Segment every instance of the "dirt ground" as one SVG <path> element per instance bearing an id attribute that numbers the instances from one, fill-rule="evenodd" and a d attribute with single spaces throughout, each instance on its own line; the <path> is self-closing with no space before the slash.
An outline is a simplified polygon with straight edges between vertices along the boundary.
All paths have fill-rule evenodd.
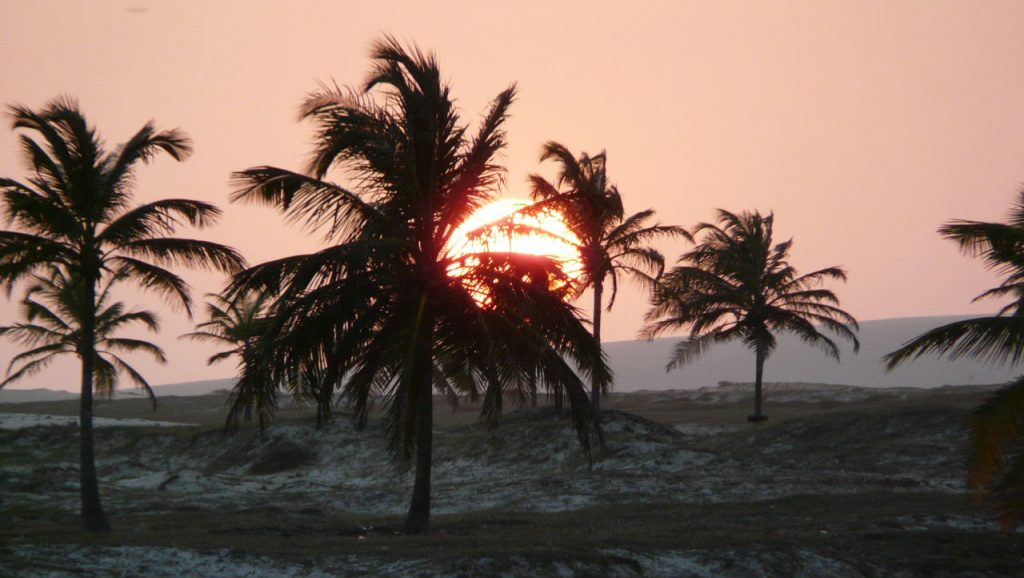
<path id="1" fill-rule="evenodd" d="M 313 430 L 309 409 L 289 406 L 263 435 L 250 427 L 226 437 L 219 429 L 224 416 L 224 395 L 163 398 L 155 414 L 144 399 L 100 402 L 97 416 L 195 424 L 176 427 L 100 427 L 97 436 L 101 488 L 115 531 L 105 536 L 78 531 L 76 432 L 73 425 L 0 430 L 0 576 L 823 576 L 1024 576 L 1024 533 L 1003 531 L 965 491 L 963 419 L 993 388 L 875 389 L 776 383 L 766 390 L 767 423 L 747 424 L 752 395 L 745 385 L 726 385 L 702 390 L 611 394 L 603 418 L 607 446 L 586 460 L 566 422 L 550 408 L 513 410 L 495 431 L 477 424 L 475 407 L 463 402 L 456 411 L 439 402 L 436 417 L 433 532 L 425 537 L 397 534 L 411 489 L 411 475 L 389 459 L 379 423 L 357 431 L 344 414 L 322 432 Z M 0 405 L 0 414 L 74 415 L 74 401 Z"/>

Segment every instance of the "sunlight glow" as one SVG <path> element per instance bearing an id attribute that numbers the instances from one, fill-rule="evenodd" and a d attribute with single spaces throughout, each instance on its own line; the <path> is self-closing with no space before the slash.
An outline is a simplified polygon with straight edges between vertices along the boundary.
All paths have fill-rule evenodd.
<path id="1" fill-rule="evenodd" d="M 448 255 L 456 258 L 478 253 L 490 252 L 530 254 L 548 257 L 559 263 L 564 274 L 573 281 L 578 280 L 582 272 L 582 264 L 578 247 L 580 241 L 569 229 L 561 215 L 552 210 L 538 215 L 514 215 L 510 223 L 507 218 L 517 211 L 530 205 L 530 201 L 519 199 L 499 199 L 479 209 L 471 216 L 453 233 L 449 245 Z M 459 267 L 455 265 L 448 271 L 451 276 L 459 276 Z"/>

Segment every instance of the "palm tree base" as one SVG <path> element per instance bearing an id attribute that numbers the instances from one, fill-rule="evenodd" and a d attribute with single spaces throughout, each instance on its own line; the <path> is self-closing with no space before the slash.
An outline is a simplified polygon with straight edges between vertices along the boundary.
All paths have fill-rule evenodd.
<path id="1" fill-rule="evenodd" d="M 102 514 L 97 518 L 87 518 L 83 517 L 83 529 L 88 532 L 97 533 L 103 533 L 112 531 L 112 528 L 107 518 Z"/>
<path id="2" fill-rule="evenodd" d="M 422 516 L 410 516 L 403 525 L 401 531 L 403 534 L 412 535 L 418 535 L 427 534 L 429 531 L 429 518 L 425 518 Z"/>
<path id="3" fill-rule="evenodd" d="M 761 414 L 754 414 L 747 417 L 747 421 L 754 423 L 766 421 L 769 419 L 768 416 Z"/>

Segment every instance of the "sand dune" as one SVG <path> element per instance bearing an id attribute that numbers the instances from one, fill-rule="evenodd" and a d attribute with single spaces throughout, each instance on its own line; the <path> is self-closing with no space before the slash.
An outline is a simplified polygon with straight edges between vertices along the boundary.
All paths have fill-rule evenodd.
<path id="1" fill-rule="evenodd" d="M 802 382 L 840 384 L 868 387 L 939 387 L 945 385 L 986 384 L 1003 383 L 1024 372 L 1021 368 L 994 365 L 968 359 L 953 362 L 926 356 L 887 373 L 880 360 L 881 356 L 893 350 L 914 337 L 930 329 L 966 317 L 960 316 L 889 319 L 863 322 L 859 333 L 861 344 L 860 352 L 856 355 L 847 343 L 841 342 L 841 360 L 839 364 L 821 351 L 803 343 L 791 335 L 780 335 L 778 348 L 766 362 L 765 379 L 772 382 Z M 673 348 L 680 338 L 662 338 L 654 341 L 622 341 L 607 343 L 605 348 L 616 377 L 616 391 L 651 390 L 704 387 L 721 381 L 748 382 L 754 379 L 754 354 L 739 342 L 723 344 L 712 349 L 701 359 L 692 364 L 668 373 L 664 369 Z"/>
<path id="2" fill-rule="evenodd" d="M 475 423 L 476 408 L 437 406 L 434 465 L 434 533 L 426 537 L 397 536 L 393 530 L 407 506 L 412 475 L 387 457 L 385 437 L 377 420 L 361 431 L 343 414 L 325 430 L 313 430 L 309 408 L 288 407 L 263 436 L 250 427 L 225 437 L 207 411 L 223 411 L 224 395 L 168 398 L 155 416 L 143 400 L 117 400 L 101 407 L 103 415 L 188 421 L 206 425 L 177 428 L 108 427 L 96 429 L 100 477 L 116 530 L 100 544 L 77 535 L 76 437 L 57 426 L 0 431 L 0 520 L 0 543 L 17 544 L 0 561 L 0 575 L 44 575 L 251 576 L 617 576 L 815 576 L 1008 576 L 1018 569 L 1024 534 L 1000 532 L 989 511 L 970 501 L 964 477 L 964 418 L 992 389 L 983 387 L 871 388 L 795 383 L 769 385 L 765 396 L 769 423 L 748 424 L 752 388 L 743 384 L 689 390 L 613 393 L 604 412 L 605 446 L 587 460 L 566 422 L 548 408 L 511 412 L 495 431 Z M 38 403 L 64 411 L 72 402 Z"/>

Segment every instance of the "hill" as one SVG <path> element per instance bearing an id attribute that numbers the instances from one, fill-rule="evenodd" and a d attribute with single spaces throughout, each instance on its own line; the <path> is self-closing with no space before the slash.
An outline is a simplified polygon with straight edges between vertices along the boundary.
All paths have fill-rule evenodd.
<path id="1" fill-rule="evenodd" d="M 163 397 L 174 396 L 191 396 L 204 395 L 220 390 L 229 390 L 234 384 L 234 378 L 224 378 L 198 381 L 166 384 L 152 387 L 158 399 Z M 39 388 L 33 389 L 22 389 L 6 388 L 0 390 L 0 403 L 27 403 L 78 399 L 78 394 L 74 392 Z M 119 390 L 115 397 L 126 398 L 135 398 L 146 397 L 143 391 L 136 389 Z"/>
<path id="2" fill-rule="evenodd" d="M 1005 383 L 1021 373 L 1022 369 L 1009 366 L 996 366 L 969 359 L 952 362 L 929 356 L 911 362 L 887 373 L 879 358 L 925 331 L 967 317 L 961 316 L 888 319 L 862 322 L 859 334 L 861 350 L 855 354 L 849 344 L 840 341 L 841 359 L 839 363 L 828 357 L 820 350 L 804 344 L 792 335 L 780 334 L 777 349 L 766 362 L 765 379 L 772 382 L 800 382 L 842 384 L 866 387 L 936 387 L 945 385 L 984 384 Z M 723 381 L 748 382 L 754 379 L 754 354 L 738 341 L 714 347 L 702 358 L 691 364 L 667 373 L 664 369 L 674 346 L 682 338 L 662 338 L 651 341 L 622 341 L 606 343 L 605 348 L 615 374 L 616 391 L 653 390 L 702 387 Z"/>

